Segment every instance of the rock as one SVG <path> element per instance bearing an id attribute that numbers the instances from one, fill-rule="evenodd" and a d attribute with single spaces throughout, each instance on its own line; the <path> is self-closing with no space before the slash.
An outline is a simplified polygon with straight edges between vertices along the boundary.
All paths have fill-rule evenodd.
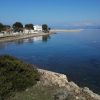
<path id="1" fill-rule="evenodd" d="M 66 76 L 67 75 L 62 74 L 49 71 L 40 69 L 37 70 L 40 72 L 41 76 L 39 84 L 50 86 L 59 86 L 59 88 L 62 88 L 64 92 L 61 92 L 64 94 L 60 95 L 62 94 L 56 95 L 55 94 L 55 98 L 57 98 L 57 100 L 60 100 L 62 98 L 66 98 L 66 100 L 100 100 L 100 96 L 99 95 L 94 93 L 90 90 L 88 89 L 90 88 L 84 87 L 85 88 L 80 88 L 78 85 L 73 82 L 68 82 L 68 80 Z"/>
<path id="2" fill-rule="evenodd" d="M 91 97 L 96 100 L 100 100 L 100 96 L 99 95 L 94 93 L 90 90 L 89 89 L 88 87 L 84 87 L 83 90 L 83 92 L 87 94 Z"/>
<path id="3" fill-rule="evenodd" d="M 54 98 L 58 97 L 57 98 L 59 99 L 57 100 L 65 100 L 68 95 L 68 92 L 63 88 L 59 88 L 54 95 Z M 55 100 L 56 100 L 56 99 L 53 99 Z"/>
<path id="4" fill-rule="evenodd" d="M 74 91 L 75 94 L 80 94 L 80 89 L 78 85 L 73 82 L 69 82 L 70 90 L 70 91 Z"/>
<path id="5" fill-rule="evenodd" d="M 41 80 L 44 84 L 44 85 L 48 85 L 46 84 L 51 85 L 59 85 L 59 87 L 62 87 L 66 85 L 67 83 L 68 85 L 68 81 L 66 75 L 53 72 L 45 70 L 39 69 L 38 70 L 41 74 L 42 75 Z"/>
<path id="6" fill-rule="evenodd" d="M 79 86 L 73 82 L 69 82 L 69 85 L 74 88 L 77 89 L 79 89 Z"/>
<path id="7" fill-rule="evenodd" d="M 76 96 L 76 100 L 79 100 L 79 98 L 80 97 Z"/>

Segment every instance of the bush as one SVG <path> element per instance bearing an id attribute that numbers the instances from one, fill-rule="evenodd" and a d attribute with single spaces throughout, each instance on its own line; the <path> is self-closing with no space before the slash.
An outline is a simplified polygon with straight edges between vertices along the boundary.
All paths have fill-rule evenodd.
<path id="1" fill-rule="evenodd" d="M 37 70 L 35 70 L 37 69 L 32 67 L 34 66 L 24 63 L 24 62 L 19 60 L 16 58 L 6 55 L 2 56 L 0 56 L 0 96 L 2 100 L 8 97 L 13 93 L 11 92 L 16 92 L 25 90 L 27 88 L 32 86 L 37 83 L 37 82 L 39 79 L 39 74 Z"/>

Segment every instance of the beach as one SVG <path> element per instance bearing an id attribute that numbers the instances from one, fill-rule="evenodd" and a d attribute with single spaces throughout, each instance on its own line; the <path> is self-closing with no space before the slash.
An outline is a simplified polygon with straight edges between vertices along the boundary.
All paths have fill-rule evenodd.
<path id="1" fill-rule="evenodd" d="M 53 29 L 49 31 L 53 32 L 79 32 L 83 30 L 84 29 Z"/>

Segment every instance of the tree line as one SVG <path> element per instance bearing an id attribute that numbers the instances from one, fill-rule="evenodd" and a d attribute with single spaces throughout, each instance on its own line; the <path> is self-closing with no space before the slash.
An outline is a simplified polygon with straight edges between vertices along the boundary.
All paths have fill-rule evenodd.
<path id="1" fill-rule="evenodd" d="M 34 25 L 32 24 L 26 24 L 25 26 L 20 22 L 15 22 L 12 26 L 8 25 L 2 25 L 4 24 L 0 23 L 0 32 L 5 30 L 8 29 L 12 28 L 14 32 L 18 32 L 23 31 L 23 28 L 30 29 L 28 30 L 33 29 L 34 31 Z M 43 32 L 48 32 L 50 29 L 47 24 L 43 24 L 42 27 Z"/>

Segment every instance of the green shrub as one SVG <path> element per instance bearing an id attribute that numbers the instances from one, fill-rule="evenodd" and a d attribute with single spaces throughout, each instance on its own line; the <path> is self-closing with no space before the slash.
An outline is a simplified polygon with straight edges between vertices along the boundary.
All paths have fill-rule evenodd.
<path id="1" fill-rule="evenodd" d="M 39 76 L 40 76 L 37 70 L 35 70 L 37 69 L 32 67 L 34 66 L 24 63 L 24 62 L 19 60 L 16 58 L 6 55 L 2 56 L 0 56 L 0 97 L 2 100 L 6 98 L 7 97 L 8 97 L 13 93 L 11 92 L 16 92 L 25 90 L 27 88 L 32 86 L 37 83 L 38 79 L 39 81 Z"/>

